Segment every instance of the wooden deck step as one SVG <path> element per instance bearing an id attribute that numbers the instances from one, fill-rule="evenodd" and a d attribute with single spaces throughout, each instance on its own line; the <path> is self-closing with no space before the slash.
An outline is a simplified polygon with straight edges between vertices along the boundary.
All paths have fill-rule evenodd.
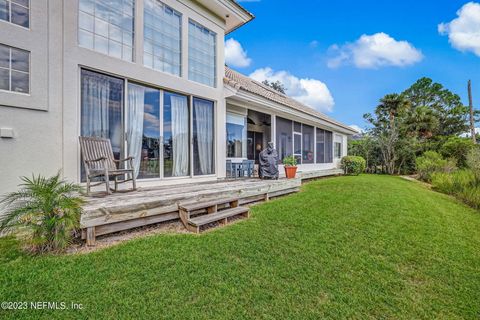
<path id="1" fill-rule="evenodd" d="M 234 204 L 232 207 L 236 204 L 238 207 L 238 198 L 223 198 L 221 199 L 217 199 L 205 202 L 199 202 L 183 204 L 179 204 L 179 209 L 190 212 L 215 206 L 221 204 Z"/>
<path id="2" fill-rule="evenodd" d="M 249 209 L 244 207 L 235 207 L 220 211 L 216 213 L 199 216 L 188 220 L 188 230 L 198 233 L 201 226 L 214 222 L 218 221 L 222 223 L 226 223 L 228 218 L 239 215 L 243 215 L 248 217 L 249 213 Z"/>

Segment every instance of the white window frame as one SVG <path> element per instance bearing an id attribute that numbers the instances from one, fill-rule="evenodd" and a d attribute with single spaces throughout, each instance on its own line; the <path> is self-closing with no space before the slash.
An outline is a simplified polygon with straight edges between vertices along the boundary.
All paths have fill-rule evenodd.
<path id="1" fill-rule="evenodd" d="M 8 68 L 2 67 L 0 67 L 0 69 L 7 70 L 9 71 L 9 77 L 8 81 L 9 85 L 9 90 L 1 89 L 0 90 L 2 92 L 25 95 L 30 95 L 32 90 L 31 87 L 31 53 L 30 51 L 0 43 L 0 46 L 3 46 L 8 48 L 9 52 L 9 66 Z M 14 69 L 12 67 L 12 49 L 20 50 L 25 52 L 28 53 L 28 72 L 23 71 Z M 12 71 L 28 75 L 28 91 L 26 92 L 21 92 L 12 90 Z"/>
<path id="2" fill-rule="evenodd" d="M 136 33 L 135 29 L 136 17 L 136 0 L 132 0 L 133 3 L 132 6 L 133 11 L 131 16 L 132 20 L 132 27 L 131 36 L 132 42 L 126 45 L 123 41 L 124 34 L 126 30 L 119 26 L 111 23 L 96 15 L 96 11 L 95 6 L 94 9 L 93 16 L 90 12 L 82 11 L 80 7 L 82 0 L 78 0 L 77 15 L 78 13 L 77 30 L 78 46 L 82 48 L 96 52 L 114 58 L 129 62 L 135 62 L 136 59 L 135 54 L 135 41 Z M 80 27 L 80 16 L 82 13 L 91 16 L 93 19 L 93 31 L 85 29 Z M 96 33 L 95 26 L 95 20 L 98 19 L 107 24 L 108 32 L 107 30 L 108 36 L 106 37 L 100 34 Z M 95 36 L 97 36 L 106 39 L 107 43 L 107 53 L 100 51 L 95 48 Z M 110 37 L 110 29 L 112 25 L 116 26 L 121 30 L 122 36 L 122 43 L 115 40 Z M 80 34 L 82 31 L 91 34 L 93 40 L 92 47 L 89 47 L 81 43 L 80 38 Z M 110 42 L 114 42 L 121 46 L 121 53 L 120 57 L 114 56 L 109 53 L 110 46 Z M 124 48 L 125 46 L 130 48 L 131 52 L 129 60 L 124 57 Z M 100 0 L 94 1 L 94 6 L 99 2 Z M 117 10 L 114 10 L 119 13 L 121 13 Z"/>
<path id="3" fill-rule="evenodd" d="M 164 11 L 166 7 L 171 10 L 172 10 L 173 14 L 179 17 L 180 22 L 179 25 L 179 59 L 178 64 L 179 72 L 178 74 L 166 71 L 162 68 L 155 68 L 155 57 L 157 56 L 154 49 L 155 45 L 165 48 L 165 46 L 169 50 L 174 49 L 169 47 L 163 43 L 155 42 L 155 39 L 151 39 L 146 37 L 145 28 L 148 27 L 154 29 L 154 26 L 146 24 L 145 13 L 145 8 L 144 6 L 143 16 L 144 20 L 143 25 L 144 31 L 143 38 L 143 65 L 148 68 L 158 71 L 167 73 L 176 76 L 181 77 L 183 71 L 182 58 L 183 54 L 182 49 L 183 42 L 182 38 L 183 32 L 182 28 L 183 20 L 183 14 L 164 3 L 158 0 L 144 0 L 147 1 L 152 1 L 157 6 L 161 6 Z M 148 42 L 152 44 L 152 53 L 146 52 L 146 43 Z M 146 64 L 145 56 L 148 55 L 152 57 L 152 65 Z M 162 63 L 166 63 L 164 59 L 161 59 Z M 168 24 L 171 25 L 169 22 L 163 21 Z M 172 64 L 172 66 L 178 66 Z M 171 27 L 176 27 L 175 25 Z"/>
<path id="4" fill-rule="evenodd" d="M 217 45 L 218 47 L 217 33 L 208 28 L 192 19 L 189 19 L 188 22 L 189 27 L 188 34 L 188 65 L 187 76 L 189 80 L 201 84 L 211 87 L 216 88 L 218 80 L 217 77 Z M 191 73 L 198 75 L 203 75 L 209 78 L 212 76 L 210 74 L 206 74 L 197 70 L 191 72 L 191 59 L 196 61 L 197 63 L 200 62 L 203 66 L 204 64 L 197 60 L 192 58 L 191 49 L 190 45 L 192 41 L 189 41 L 191 37 L 195 38 L 195 36 L 190 34 L 190 24 L 192 24 L 196 27 L 200 27 L 204 29 L 209 31 L 209 32 L 213 37 L 214 41 L 213 58 L 214 59 L 213 64 L 213 85 L 212 85 L 193 79 Z M 198 47 L 193 49 L 198 50 Z"/>
<path id="5" fill-rule="evenodd" d="M 11 4 L 12 0 L 5 0 L 7 3 L 9 8 L 9 12 L 8 21 L 6 20 L 0 19 L 1 22 L 8 23 L 21 28 L 25 29 L 30 30 L 31 26 L 31 2 L 32 1 L 28 0 L 28 7 L 26 7 L 22 5 L 15 2 L 15 5 L 17 5 L 28 10 L 28 27 L 25 27 L 23 26 L 12 22 L 12 15 Z"/>

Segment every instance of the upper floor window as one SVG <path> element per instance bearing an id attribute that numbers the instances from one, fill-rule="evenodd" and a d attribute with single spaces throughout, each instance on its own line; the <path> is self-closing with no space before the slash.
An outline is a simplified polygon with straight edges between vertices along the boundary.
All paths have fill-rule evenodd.
<path id="1" fill-rule="evenodd" d="M 216 82 L 216 34 L 203 26 L 191 20 L 189 22 L 189 79 L 201 83 L 214 87 Z"/>
<path id="2" fill-rule="evenodd" d="M 169 73 L 180 76 L 181 70 L 181 14 L 157 0 L 146 0 L 144 10 L 144 65 L 153 69 Z"/>
<path id="3" fill-rule="evenodd" d="M 0 90 L 4 90 L 9 91 L 23 93 L 29 93 L 30 53 L 27 51 L 0 44 Z"/>
<path id="4" fill-rule="evenodd" d="M 0 0 L 0 19 L 29 29 L 29 0 Z"/>
<path id="5" fill-rule="evenodd" d="M 114 1 L 108 0 L 79 0 L 79 30 L 78 37 L 80 46 L 114 57 L 129 61 L 133 60 L 134 15 L 134 0 L 118 0 Z"/>

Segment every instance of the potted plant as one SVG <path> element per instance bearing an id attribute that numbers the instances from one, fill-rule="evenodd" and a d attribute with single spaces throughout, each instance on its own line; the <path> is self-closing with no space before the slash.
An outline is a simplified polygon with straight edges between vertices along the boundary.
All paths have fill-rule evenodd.
<path id="1" fill-rule="evenodd" d="M 283 159 L 284 169 L 285 167 L 285 172 L 287 179 L 290 179 L 295 178 L 296 173 L 297 169 L 297 162 L 296 158 L 292 155 L 286 157 Z"/>

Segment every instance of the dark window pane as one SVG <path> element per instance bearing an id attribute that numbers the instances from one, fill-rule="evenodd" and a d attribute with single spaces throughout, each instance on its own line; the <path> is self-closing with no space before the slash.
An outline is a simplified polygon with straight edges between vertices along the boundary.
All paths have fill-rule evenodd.
<path id="1" fill-rule="evenodd" d="M 342 147 L 341 149 L 342 146 L 341 143 L 337 142 L 335 142 L 335 157 L 337 158 L 341 158 L 342 154 L 342 149 L 341 151 Z"/>
<path id="2" fill-rule="evenodd" d="M 316 131 L 316 143 L 317 141 L 316 150 L 316 162 L 319 163 L 325 163 L 325 145 L 324 141 L 325 137 L 325 131 L 322 129 L 317 128 Z"/>
<path id="3" fill-rule="evenodd" d="M 164 176 L 169 177 L 188 176 L 190 171 L 190 165 L 189 148 L 190 144 L 189 133 L 189 116 L 188 97 L 173 93 L 165 92 L 164 97 L 164 124 L 163 128 L 164 144 Z"/>
<path id="4" fill-rule="evenodd" d="M 11 22 L 18 25 L 28 28 L 29 26 L 29 9 L 23 7 L 12 3 L 11 6 Z"/>
<path id="5" fill-rule="evenodd" d="M 10 21 L 9 20 L 9 9 L 8 2 L 5 0 L 0 0 L 0 20 Z"/>
<path id="6" fill-rule="evenodd" d="M 12 48 L 11 50 L 12 64 L 12 69 L 20 71 L 29 72 L 29 53 L 26 51 Z"/>
<path id="7" fill-rule="evenodd" d="M 194 98 L 193 103 L 193 144 L 194 172 L 195 175 L 203 175 L 215 173 L 214 166 L 214 118 L 213 114 L 214 109 L 213 102 L 206 100 Z"/>
<path id="8" fill-rule="evenodd" d="M 16 3 L 23 6 L 28 8 L 29 6 L 29 0 L 12 0 L 13 3 Z"/>
<path id="9" fill-rule="evenodd" d="M 283 159 L 287 156 L 292 155 L 293 148 L 292 125 L 292 121 L 278 117 L 276 119 L 276 148 L 278 152 L 279 156 L 279 162 L 281 163 Z"/>
<path id="10" fill-rule="evenodd" d="M 9 70 L 7 69 L 0 68 L 0 90 L 9 90 Z"/>
<path id="11" fill-rule="evenodd" d="M 28 93 L 29 91 L 29 77 L 28 73 L 24 73 L 11 70 L 11 91 L 19 92 L 24 93 Z"/>
<path id="12" fill-rule="evenodd" d="M 0 45 L 0 67 L 9 68 L 10 68 L 10 48 L 6 46 L 2 45 Z"/>
<path id="13" fill-rule="evenodd" d="M 302 161 L 302 163 L 313 163 L 314 161 L 314 128 L 310 126 L 306 125 L 303 125 L 302 129 L 303 139 Z"/>
<path id="14" fill-rule="evenodd" d="M 294 132 L 302 132 L 302 127 L 301 123 L 297 122 L 294 122 Z"/>
<path id="15" fill-rule="evenodd" d="M 302 152 L 301 145 L 302 135 L 300 134 L 294 134 L 294 154 L 300 155 Z"/>
<path id="16" fill-rule="evenodd" d="M 333 154 L 332 147 L 333 149 L 332 136 L 332 132 L 328 131 L 325 131 L 325 163 L 332 163 L 333 161 Z"/>

